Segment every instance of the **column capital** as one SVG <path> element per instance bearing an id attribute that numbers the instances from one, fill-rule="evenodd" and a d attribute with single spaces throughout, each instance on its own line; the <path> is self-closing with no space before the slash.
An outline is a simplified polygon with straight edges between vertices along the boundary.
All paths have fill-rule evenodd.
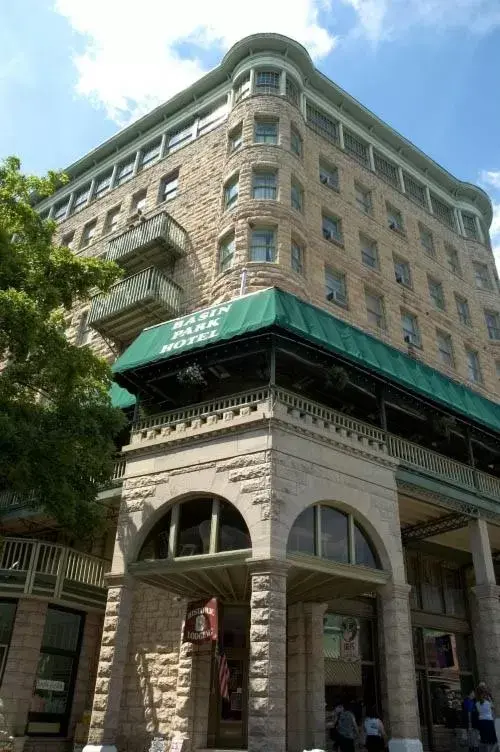
<path id="1" fill-rule="evenodd" d="M 136 583 L 136 579 L 127 573 L 116 573 L 110 572 L 106 574 L 105 573 L 104 577 L 107 588 L 126 588 L 133 589 Z"/>
<path id="2" fill-rule="evenodd" d="M 279 575 L 286 577 L 288 570 L 291 566 L 289 562 L 279 559 L 248 559 L 247 563 L 251 576 L 256 575 L 272 574 Z"/>
<path id="3" fill-rule="evenodd" d="M 412 587 L 412 586 L 405 582 L 389 582 L 379 588 L 378 592 L 382 599 L 384 600 L 403 599 L 408 600 Z"/>
<path id="4" fill-rule="evenodd" d="M 477 599 L 480 600 L 492 598 L 498 600 L 500 597 L 500 586 L 489 583 L 473 586 L 471 589 Z"/>

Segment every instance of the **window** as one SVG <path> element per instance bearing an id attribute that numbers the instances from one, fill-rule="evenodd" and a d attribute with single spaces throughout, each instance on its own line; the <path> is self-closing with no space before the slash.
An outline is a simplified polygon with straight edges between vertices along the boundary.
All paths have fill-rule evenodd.
<path id="1" fill-rule="evenodd" d="M 400 189 L 399 180 L 399 176 L 397 166 L 392 162 L 381 155 L 376 151 L 374 151 L 374 160 L 375 172 L 383 179 L 390 184 Z"/>
<path id="2" fill-rule="evenodd" d="M 74 246 L 75 232 L 73 231 L 63 235 L 61 242 L 61 245 L 70 249 L 71 250 L 73 250 Z"/>
<path id="3" fill-rule="evenodd" d="M 477 240 L 478 238 L 478 234 L 476 222 L 474 215 L 462 212 L 462 219 L 466 238 Z"/>
<path id="4" fill-rule="evenodd" d="M 335 190 L 339 190 L 339 176 L 338 167 L 330 165 L 320 160 L 319 167 L 319 174 L 320 182 L 324 185 L 330 188 Z"/>
<path id="5" fill-rule="evenodd" d="M 302 245 L 296 241 L 292 239 L 291 248 L 291 264 L 292 270 L 302 275 L 304 271 L 304 250 Z"/>
<path id="6" fill-rule="evenodd" d="M 297 210 L 302 212 L 304 208 L 304 192 L 302 186 L 296 181 L 292 180 L 291 187 L 291 204 L 293 208 Z"/>
<path id="7" fill-rule="evenodd" d="M 323 237 L 327 240 L 338 243 L 343 244 L 342 224 L 340 219 L 333 216 L 329 216 L 323 215 L 322 220 L 322 229 Z"/>
<path id="8" fill-rule="evenodd" d="M 434 279 L 435 278 L 428 277 L 428 282 L 429 294 L 432 301 L 435 307 L 440 310 L 445 310 L 445 301 L 444 296 L 443 287 L 441 282 Z"/>
<path id="9" fill-rule="evenodd" d="M 234 258 L 235 248 L 235 238 L 234 233 L 231 233 L 221 240 L 219 246 L 219 271 L 224 272 L 232 266 Z"/>
<path id="10" fill-rule="evenodd" d="M 294 105 L 298 107 L 300 102 L 300 93 L 299 88 L 294 80 L 286 73 L 286 98 Z"/>
<path id="11" fill-rule="evenodd" d="M 118 206 L 108 211 L 106 216 L 103 231 L 103 235 L 115 231 L 118 225 L 119 215 L 122 207 Z"/>
<path id="12" fill-rule="evenodd" d="M 276 232 L 274 229 L 266 228 L 252 230 L 250 253 L 250 260 L 257 262 L 274 262 L 276 259 Z"/>
<path id="13" fill-rule="evenodd" d="M 168 152 L 172 153 L 178 150 L 188 143 L 193 139 L 194 131 L 194 124 L 193 121 L 185 124 L 178 130 L 170 134 L 168 138 Z"/>
<path id="14" fill-rule="evenodd" d="M 452 229 L 455 229 L 455 225 L 453 211 L 451 207 L 439 199 L 433 194 L 431 194 L 431 203 L 433 212 L 436 217 L 442 222 Z"/>
<path id="15" fill-rule="evenodd" d="M 372 214 L 372 196 L 371 192 L 360 184 L 356 182 L 354 185 L 355 191 L 355 198 L 358 208 L 362 211 L 367 214 Z"/>
<path id="16" fill-rule="evenodd" d="M 460 276 L 461 274 L 461 270 L 458 253 L 456 249 L 448 244 L 445 244 L 445 250 L 447 263 L 448 267 L 453 274 Z"/>
<path id="17" fill-rule="evenodd" d="M 470 327 L 472 323 L 471 320 L 469 305 L 467 300 L 461 296 L 455 295 L 458 316 L 459 320 L 462 324 Z"/>
<path id="18" fill-rule="evenodd" d="M 161 139 L 157 139 L 157 140 L 149 144 L 143 149 L 141 161 L 141 169 L 144 169 L 150 166 L 159 159 L 161 147 Z"/>
<path id="19" fill-rule="evenodd" d="M 409 288 L 413 287 L 412 286 L 411 272 L 409 263 L 400 257 L 394 256 L 394 262 L 395 278 L 397 283 Z"/>
<path id="20" fill-rule="evenodd" d="M 423 248 L 428 255 L 435 257 L 435 248 L 434 244 L 433 235 L 431 231 L 423 225 L 419 223 L 420 242 Z"/>
<path id="21" fill-rule="evenodd" d="M 386 204 L 387 218 L 388 225 L 390 229 L 397 232 L 404 233 L 403 221 L 401 212 L 390 204 Z"/>
<path id="22" fill-rule="evenodd" d="M 66 197 L 62 202 L 58 203 L 55 207 L 53 217 L 55 221 L 60 220 L 64 218 L 66 214 L 68 207 L 69 201 L 69 197 Z"/>
<path id="23" fill-rule="evenodd" d="M 468 373 L 468 377 L 471 382 L 481 383 L 482 379 L 480 367 L 479 358 L 477 351 L 471 350 L 466 348 L 466 353 Z"/>
<path id="24" fill-rule="evenodd" d="M 421 346 L 421 341 L 417 317 L 414 315 L 406 311 L 402 311 L 401 316 L 404 343 L 419 347 Z"/>
<path id="25" fill-rule="evenodd" d="M 383 330 L 386 329 L 384 301 L 382 296 L 368 290 L 365 290 L 365 298 L 367 313 L 367 319 L 369 324 L 375 328 Z"/>
<path id="26" fill-rule="evenodd" d="M 240 124 L 233 129 L 229 134 L 229 151 L 233 152 L 239 149 L 242 145 L 242 124 Z"/>
<path id="27" fill-rule="evenodd" d="M 84 226 L 80 242 L 80 248 L 84 248 L 90 244 L 94 236 L 97 223 L 97 219 Z"/>
<path id="28" fill-rule="evenodd" d="M 16 612 L 16 601 L 2 600 L 0 603 L 0 681 L 1 683 L 5 667 L 13 629 Z"/>
<path id="29" fill-rule="evenodd" d="M 235 104 L 241 100 L 249 96 L 250 92 L 250 79 L 249 75 L 246 75 L 238 81 L 235 88 L 235 93 L 234 100 Z"/>
<path id="30" fill-rule="evenodd" d="M 229 209 L 234 207 L 237 203 L 239 192 L 239 175 L 236 175 L 228 181 L 225 185 L 224 190 L 224 205 L 225 209 Z"/>
<path id="31" fill-rule="evenodd" d="M 178 171 L 166 176 L 161 180 L 160 188 L 159 202 L 172 200 L 176 197 L 178 188 Z"/>
<path id="32" fill-rule="evenodd" d="M 326 298 L 329 302 L 333 302 L 344 307 L 347 307 L 347 291 L 345 274 L 331 269 L 325 269 L 325 286 Z"/>
<path id="33" fill-rule="evenodd" d="M 438 330 L 436 332 L 438 356 L 441 363 L 447 367 L 454 368 L 454 358 L 451 335 Z"/>
<path id="34" fill-rule="evenodd" d="M 90 185 L 88 185 L 76 193 L 73 204 L 72 211 L 73 213 L 77 213 L 84 209 L 87 203 L 90 193 Z"/>
<path id="35" fill-rule="evenodd" d="M 141 213 L 145 212 L 146 204 L 147 190 L 145 189 L 138 192 L 133 195 L 130 209 L 130 213 L 133 214 L 140 212 Z"/>
<path id="36" fill-rule="evenodd" d="M 344 127 L 344 147 L 346 152 L 363 165 L 367 166 L 369 163 L 369 158 L 368 145 L 353 133 Z"/>
<path id="37" fill-rule="evenodd" d="M 408 196 L 417 203 L 427 209 L 427 203 L 426 192 L 424 186 L 418 182 L 412 177 L 405 172 L 403 175 L 405 190 Z"/>
<path id="38" fill-rule="evenodd" d="M 121 185 L 131 179 L 135 162 L 135 154 L 130 159 L 123 163 L 119 166 L 116 175 L 116 185 Z"/>
<path id="39" fill-rule="evenodd" d="M 82 346 L 86 344 L 91 340 L 93 332 L 92 328 L 88 326 L 89 314 L 89 309 L 81 315 L 78 327 L 76 338 L 76 343 L 78 346 Z"/>
<path id="40" fill-rule="evenodd" d="M 361 234 L 360 237 L 362 263 L 376 270 L 379 266 L 378 253 L 378 249 L 376 241 L 372 240 L 366 236 Z"/>
<path id="41" fill-rule="evenodd" d="M 78 664 L 84 618 L 82 614 L 57 607 L 48 606 L 30 712 L 28 717 L 27 734 L 59 736 L 66 733 L 71 710 L 74 686 Z"/>
<path id="42" fill-rule="evenodd" d="M 302 157 L 303 153 L 303 143 L 302 138 L 300 134 L 296 128 L 292 126 L 291 129 L 291 151 L 297 155 L 298 157 Z"/>
<path id="43" fill-rule="evenodd" d="M 476 285 L 478 289 L 485 290 L 492 290 L 492 285 L 487 265 L 479 263 L 473 263 Z"/>
<path id="44" fill-rule="evenodd" d="M 277 173 L 274 171 L 265 171 L 255 170 L 253 174 L 252 193 L 253 198 L 259 200 L 275 200 L 277 197 Z"/>
<path id="45" fill-rule="evenodd" d="M 93 198 L 96 199 L 107 193 L 110 189 L 112 175 L 112 171 L 100 176 L 96 180 Z"/>
<path id="46" fill-rule="evenodd" d="M 493 340 L 500 340 L 500 314 L 497 312 L 486 310 L 485 313 L 485 319 L 488 331 L 489 338 Z"/>
<path id="47" fill-rule="evenodd" d="M 495 369 L 497 378 L 499 378 L 500 380 L 500 360 L 496 360 L 495 363 Z M 0 678 L 1 680 L 1 676 L 0 674 Z"/>
<path id="48" fill-rule="evenodd" d="M 308 100 L 306 103 L 306 120 L 308 125 L 317 133 L 329 141 L 338 144 L 339 142 L 339 126 L 337 121 L 332 119 L 322 111 L 313 106 Z"/>
<path id="49" fill-rule="evenodd" d="M 255 93 L 260 94 L 280 94 L 280 73 L 275 71 L 256 71 L 255 78 Z"/>
<path id="50" fill-rule="evenodd" d="M 254 134 L 254 139 L 255 143 L 278 144 L 278 120 L 268 120 L 260 119 L 255 121 Z"/>

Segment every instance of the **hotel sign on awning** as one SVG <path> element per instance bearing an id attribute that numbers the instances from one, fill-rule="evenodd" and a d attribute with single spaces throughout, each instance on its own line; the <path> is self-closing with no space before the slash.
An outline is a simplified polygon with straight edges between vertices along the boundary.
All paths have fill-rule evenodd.
<path id="1" fill-rule="evenodd" d="M 184 626 L 183 641 L 199 644 L 217 640 L 218 632 L 218 606 L 216 597 L 209 600 L 192 602 L 188 604 Z"/>

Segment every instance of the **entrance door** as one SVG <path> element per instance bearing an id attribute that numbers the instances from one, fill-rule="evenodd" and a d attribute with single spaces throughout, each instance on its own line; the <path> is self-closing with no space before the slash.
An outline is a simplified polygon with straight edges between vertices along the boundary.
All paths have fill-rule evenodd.
<path id="1" fill-rule="evenodd" d="M 215 736 L 215 746 L 219 748 L 234 749 L 245 749 L 247 745 L 248 674 L 249 644 L 249 609 L 244 606 L 224 606 L 222 610 L 222 643 L 229 669 L 229 696 L 227 700 L 221 697 L 218 684 L 218 676 L 215 677 L 215 684 L 217 700 L 217 724 Z"/>

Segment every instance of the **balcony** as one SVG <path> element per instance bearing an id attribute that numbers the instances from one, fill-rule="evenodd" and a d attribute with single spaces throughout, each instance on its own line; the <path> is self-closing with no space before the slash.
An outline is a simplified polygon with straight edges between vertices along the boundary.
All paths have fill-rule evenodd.
<path id="1" fill-rule="evenodd" d="M 113 285 L 107 294 L 100 293 L 92 298 L 88 324 L 105 337 L 124 343 L 129 342 L 146 327 L 162 322 L 180 315 L 181 297 L 181 288 L 155 267 L 149 267 Z"/>
<path id="2" fill-rule="evenodd" d="M 138 221 L 137 225 L 109 241 L 106 256 L 107 260 L 113 260 L 129 272 L 133 273 L 148 266 L 157 266 L 161 267 L 171 263 L 186 253 L 188 245 L 188 236 L 186 231 L 171 217 L 164 211 L 148 219 Z"/>
<path id="3" fill-rule="evenodd" d="M 43 597 L 91 608 L 104 608 L 106 601 L 106 591 L 104 576 L 109 567 L 109 561 L 79 552 L 67 547 L 42 541 L 19 538 L 4 538 L 0 557 L 0 592 L 5 596 Z"/>

